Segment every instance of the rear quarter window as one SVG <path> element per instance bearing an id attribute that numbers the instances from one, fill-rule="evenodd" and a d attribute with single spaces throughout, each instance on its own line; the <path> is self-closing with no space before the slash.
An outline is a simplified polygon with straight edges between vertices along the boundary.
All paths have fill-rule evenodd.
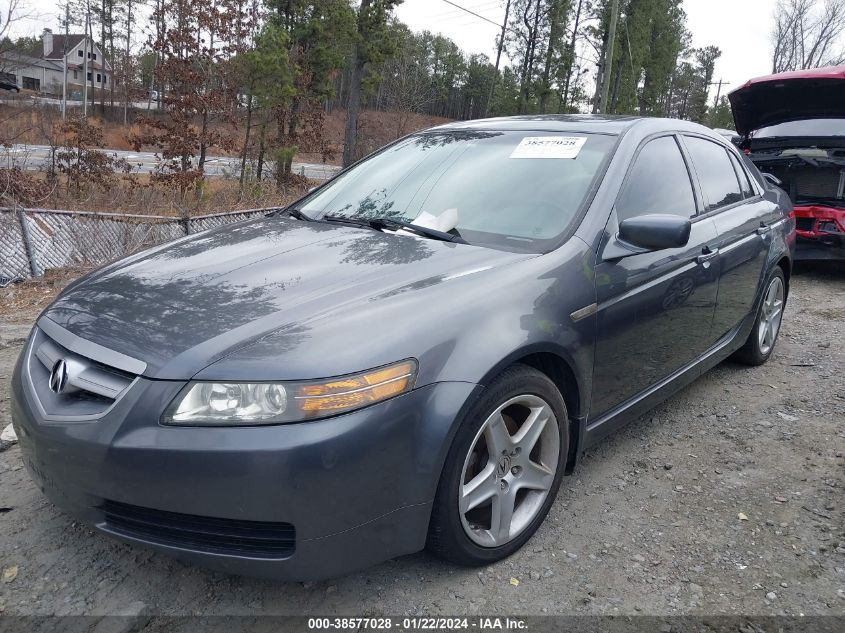
<path id="1" fill-rule="evenodd" d="M 697 137 L 685 136 L 684 141 L 690 155 L 704 198 L 705 212 L 709 212 L 742 201 L 745 197 L 735 170 L 726 149 L 717 143 Z"/>

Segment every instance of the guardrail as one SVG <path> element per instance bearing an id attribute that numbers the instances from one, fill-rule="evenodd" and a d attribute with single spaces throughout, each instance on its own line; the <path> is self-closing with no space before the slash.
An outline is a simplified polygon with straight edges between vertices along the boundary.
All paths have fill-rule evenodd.
<path id="1" fill-rule="evenodd" d="M 0 207 L 0 284 L 42 275 L 45 269 L 90 265 L 101 265 L 143 249 L 187 235 L 266 214 L 277 209 L 267 208 L 228 212 L 183 218 L 170 216 L 87 212 L 40 209 L 13 209 Z"/>

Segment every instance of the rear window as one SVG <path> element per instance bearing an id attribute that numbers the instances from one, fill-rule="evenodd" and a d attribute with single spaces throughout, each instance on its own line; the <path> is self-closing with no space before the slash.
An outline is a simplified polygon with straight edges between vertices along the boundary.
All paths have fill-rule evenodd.
<path id="1" fill-rule="evenodd" d="M 845 136 L 845 119 L 814 119 L 788 122 L 759 129 L 752 133 L 752 138 L 759 139 L 777 137 L 814 137 Z"/>

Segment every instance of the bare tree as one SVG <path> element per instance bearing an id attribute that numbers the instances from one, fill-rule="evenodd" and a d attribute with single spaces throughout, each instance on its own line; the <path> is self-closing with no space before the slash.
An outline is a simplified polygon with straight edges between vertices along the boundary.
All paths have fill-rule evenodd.
<path id="1" fill-rule="evenodd" d="M 845 34 L 845 0 L 779 0 L 774 13 L 774 26 L 772 34 L 773 48 L 773 73 L 833 65 L 845 62 L 845 46 L 842 41 Z"/>
<path id="2" fill-rule="evenodd" d="M 6 72 L 14 68 L 15 64 L 12 61 L 10 69 L 3 66 L 11 63 L 6 58 L 6 54 L 13 50 L 15 46 L 12 32 L 15 24 L 27 19 L 35 17 L 35 13 L 30 8 L 25 0 L 0 0 L 0 72 Z"/>
<path id="3" fill-rule="evenodd" d="M 398 138 L 408 132 L 408 126 L 412 113 L 423 111 L 427 105 L 435 101 L 436 96 L 425 70 L 409 51 L 402 51 L 387 63 L 385 70 L 384 85 L 385 102 L 389 109 L 397 114 L 394 136 Z"/>

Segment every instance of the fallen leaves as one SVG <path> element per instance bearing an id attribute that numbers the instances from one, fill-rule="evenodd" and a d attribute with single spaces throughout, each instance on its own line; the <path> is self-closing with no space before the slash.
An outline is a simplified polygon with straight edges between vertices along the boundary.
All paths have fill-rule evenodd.
<path id="1" fill-rule="evenodd" d="M 15 565 L 4 569 L 2 575 L 2 581 L 5 583 L 11 583 L 17 578 L 19 566 Z"/>

